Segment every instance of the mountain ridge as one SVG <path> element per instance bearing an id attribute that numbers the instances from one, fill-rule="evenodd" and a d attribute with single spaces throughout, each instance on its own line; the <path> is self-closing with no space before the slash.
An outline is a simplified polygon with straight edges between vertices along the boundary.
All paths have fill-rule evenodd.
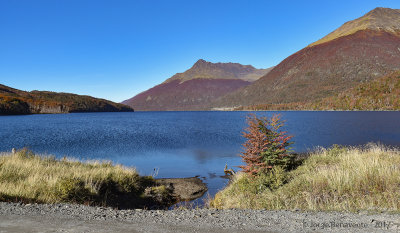
<path id="1" fill-rule="evenodd" d="M 175 74 L 170 78 L 164 81 L 163 83 L 169 82 L 175 80 L 180 80 L 180 82 L 184 82 L 190 80 L 198 78 L 211 79 L 239 79 L 252 82 L 256 80 L 270 70 L 272 68 L 262 69 L 257 69 L 250 65 L 243 65 L 239 63 L 231 63 L 233 62 L 224 63 L 220 62 L 216 63 L 208 62 L 203 59 L 199 59 L 193 66 L 184 72 Z"/>
<path id="2" fill-rule="evenodd" d="M 400 9 L 394 9 L 388 8 L 378 7 L 367 13 L 361 17 L 351 21 L 346 22 L 340 27 L 321 39 L 309 45 L 309 47 L 328 42 L 337 38 L 353 34 L 361 30 L 371 29 L 372 30 L 382 30 L 393 33 L 393 34 L 400 35 Z"/>
<path id="3" fill-rule="evenodd" d="M 200 59 L 189 69 L 184 72 L 176 74 L 162 83 L 151 88 L 129 99 L 122 102 L 138 110 L 149 111 L 200 110 L 206 110 L 211 108 L 210 102 L 221 96 L 248 85 L 255 80 L 267 73 L 271 69 L 257 69 L 250 65 L 242 65 L 238 63 L 213 63 Z"/>

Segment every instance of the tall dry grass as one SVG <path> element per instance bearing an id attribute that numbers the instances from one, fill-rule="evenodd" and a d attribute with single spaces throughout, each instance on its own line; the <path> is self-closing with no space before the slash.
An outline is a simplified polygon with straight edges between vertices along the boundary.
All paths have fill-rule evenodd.
<path id="1" fill-rule="evenodd" d="M 362 148 L 347 148 L 336 146 L 329 149 L 321 149 L 309 156 L 300 167 L 294 170 L 286 173 L 278 169 L 267 176 L 263 175 L 255 178 L 242 174 L 237 175 L 233 181 L 228 187 L 217 194 L 212 202 L 211 206 L 219 208 L 281 209 L 324 210 L 349 211 L 364 210 L 384 211 L 400 211 L 400 150 L 370 144 Z M 280 184 L 278 187 L 271 185 L 271 181 Z"/>
<path id="2" fill-rule="evenodd" d="M 68 159 L 57 160 L 52 156 L 42 156 L 36 155 L 26 149 L 15 152 L 15 154 L 9 153 L 0 153 L 0 201 L 18 201 L 44 203 L 70 202 L 92 204 L 115 205 L 120 205 L 119 201 L 129 198 L 132 201 L 137 201 L 142 197 L 144 189 L 152 179 L 148 177 L 140 177 L 135 169 L 124 167 L 120 165 L 114 165 L 110 162 L 81 162 Z"/>

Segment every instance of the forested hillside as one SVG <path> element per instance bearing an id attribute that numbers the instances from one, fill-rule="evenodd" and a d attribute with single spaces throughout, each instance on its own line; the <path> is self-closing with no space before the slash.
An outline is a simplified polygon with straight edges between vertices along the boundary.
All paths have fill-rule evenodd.
<path id="1" fill-rule="evenodd" d="M 0 84 L 0 114 L 4 115 L 23 114 L 55 113 L 89 112 L 107 112 L 130 111 L 134 111 L 131 107 L 106 100 L 92 97 L 66 93 L 60 93 L 44 91 L 37 91 L 27 92 L 8 87 Z"/>

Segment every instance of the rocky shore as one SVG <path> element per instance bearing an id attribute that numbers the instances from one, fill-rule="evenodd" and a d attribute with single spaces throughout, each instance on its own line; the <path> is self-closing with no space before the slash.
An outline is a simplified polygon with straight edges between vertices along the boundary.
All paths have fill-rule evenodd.
<path id="1" fill-rule="evenodd" d="M 119 210 L 108 208 L 66 204 L 32 204 L 10 203 L 0 202 L 0 232 L 175 232 L 297 232 L 400 232 L 400 214 L 380 213 L 371 214 L 366 212 L 354 213 L 324 212 L 278 211 L 254 210 L 226 210 L 204 209 L 181 210 L 179 209 L 166 211 L 160 210 L 144 210 L 140 209 L 128 210 Z"/>
<path id="2" fill-rule="evenodd" d="M 201 182 L 203 181 L 197 177 L 190 177 L 188 178 L 166 178 L 156 179 L 156 183 L 159 185 L 163 185 L 165 186 L 172 191 L 172 195 L 176 200 L 181 201 L 188 201 L 196 199 L 202 197 L 208 189 L 205 183 Z"/>

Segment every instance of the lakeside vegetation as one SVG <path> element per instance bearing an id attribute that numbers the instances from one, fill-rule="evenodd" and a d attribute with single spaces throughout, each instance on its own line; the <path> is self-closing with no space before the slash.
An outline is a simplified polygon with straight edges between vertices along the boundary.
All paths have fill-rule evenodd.
<path id="1" fill-rule="evenodd" d="M 109 206 L 121 208 L 138 208 L 161 205 L 171 204 L 172 198 L 168 189 L 163 185 L 157 185 L 155 180 L 152 177 L 140 176 L 134 168 L 130 168 L 119 165 L 114 165 L 110 162 L 101 162 L 97 161 L 89 162 L 82 162 L 65 158 L 58 160 L 53 156 L 49 156 L 37 155 L 28 150 L 24 149 L 13 153 L 0 153 L 0 201 L 21 201 L 27 203 L 74 203 L 92 205 Z"/>
<path id="2" fill-rule="evenodd" d="M 283 123 L 277 115 L 271 118 L 258 118 L 254 115 L 247 119 L 249 126 L 243 134 L 247 139 L 245 150 L 241 156 L 246 165 L 241 166 L 242 171 L 236 174 L 229 185 L 223 190 L 216 194 L 215 198 L 210 201 L 210 206 L 219 209 L 237 208 L 244 209 L 294 210 L 329 211 L 356 211 L 361 210 L 384 211 L 400 211 L 400 150 L 374 144 L 369 144 L 363 147 L 346 147 L 335 145 L 331 148 L 327 149 L 322 148 L 309 154 L 307 158 L 297 159 L 287 154 L 290 136 L 279 130 Z"/>
<path id="3" fill-rule="evenodd" d="M 376 145 L 370 145 L 364 148 L 341 147 L 337 146 L 312 153 L 297 169 L 287 172 L 280 168 L 275 168 L 270 172 L 254 177 L 244 173 L 237 174 L 229 186 L 217 194 L 211 202 L 211 206 L 220 209 L 232 208 L 277 210 L 281 209 L 292 210 L 296 209 L 318 211 L 354 211 L 361 210 L 384 211 L 400 211 L 400 151 Z"/>

